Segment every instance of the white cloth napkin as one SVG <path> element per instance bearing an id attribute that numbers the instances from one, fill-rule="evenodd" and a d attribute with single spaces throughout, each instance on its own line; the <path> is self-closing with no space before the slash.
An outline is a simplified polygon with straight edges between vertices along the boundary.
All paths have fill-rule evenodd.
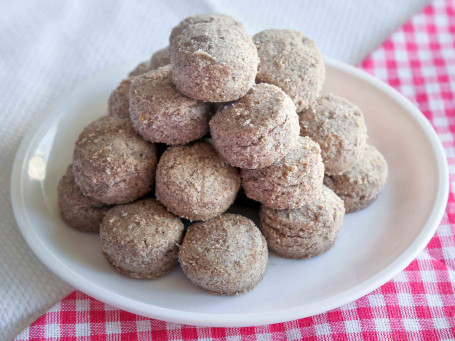
<path id="1" fill-rule="evenodd" d="M 359 1 L 354 0 L 282 1 L 271 0 L 233 1 L 200 0 L 194 1 L 162 0 L 135 2 L 102 0 L 98 1 L 41 1 L 26 0 L 0 2 L 0 200 L 0 339 L 10 339 L 57 301 L 73 289 L 47 270 L 31 252 L 19 233 L 11 209 L 9 194 L 10 173 L 14 155 L 24 133 L 46 115 L 46 108 L 82 80 L 110 66 L 145 56 L 166 45 L 170 29 L 188 15 L 206 12 L 216 12 L 230 14 L 242 20 L 251 34 L 266 28 L 286 28 L 297 29 L 314 39 L 325 55 L 353 64 L 358 62 L 410 16 L 422 8 L 429 0 L 381 0 Z"/>

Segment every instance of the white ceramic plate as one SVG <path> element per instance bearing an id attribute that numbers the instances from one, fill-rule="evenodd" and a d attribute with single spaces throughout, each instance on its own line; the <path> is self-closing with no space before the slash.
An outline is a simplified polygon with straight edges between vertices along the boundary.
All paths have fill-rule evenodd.
<path id="1" fill-rule="evenodd" d="M 84 126 L 107 111 L 107 99 L 110 92 L 136 63 L 116 68 L 82 84 L 49 111 L 39 127 L 29 132 L 18 149 L 11 180 L 11 200 L 18 226 L 30 247 L 42 262 L 61 278 L 89 295 L 109 304 L 134 313 L 173 322 L 209 326 L 251 326 L 291 320 L 321 313 L 354 300 L 381 286 L 411 262 L 430 240 L 442 217 L 448 196 L 448 168 L 442 147 L 434 131 L 423 115 L 402 96 L 387 85 L 352 67 L 332 60 L 327 60 L 327 77 L 325 89 L 353 101 L 363 110 L 369 131 L 370 142 L 382 152 L 388 162 L 390 175 L 384 191 L 377 201 L 365 210 L 346 216 L 338 242 L 329 252 L 309 260 L 288 260 L 271 255 L 265 279 L 250 293 L 236 297 L 214 296 L 191 285 L 179 268 L 158 280 L 134 280 L 115 273 L 100 252 L 100 242 L 97 235 L 78 232 L 66 226 L 58 216 L 56 185 L 72 158 L 73 143 Z"/>

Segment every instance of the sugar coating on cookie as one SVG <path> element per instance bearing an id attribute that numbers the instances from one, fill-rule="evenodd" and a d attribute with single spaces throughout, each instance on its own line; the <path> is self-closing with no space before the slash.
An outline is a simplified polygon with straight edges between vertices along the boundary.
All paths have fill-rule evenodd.
<path id="1" fill-rule="evenodd" d="M 164 143 L 169 145 L 184 144 L 200 138 L 206 134 L 209 130 L 208 122 L 211 116 L 211 105 L 186 96 L 179 92 L 171 81 L 172 73 L 171 65 L 168 65 L 140 76 L 132 80 L 130 91 L 130 116 L 133 126 L 138 133 L 147 141 Z"/>
<path id="2" fill-rule="evenodd" d="M 242 186 L 247 196 L 252 199 L 260 202 L 266 206 L 275 209 L 290 209 L 300 207 L 313 201 L 321 193 L 324 174 L 324 168 L 319 145 L 307 137 L 299 137 L 296 146 L 280 160 L 267 167 L 256 169 L 241 169 Z"/>
<path id="3" fill-rule="evenodd" d="M 76 141 L 73 156 L 73 172 L 75 181 L 84 195 L 91 197 L 106 204 L 118 204 L 131 202 L 148 193 L 153 188 L 157 159 L 157 152 L 155 146 L 143 140 L 134 130 L 129 120 L 109 116 L 105 116 L 93 122 L 86 126 Z"/>
<path id="4" fill-rule="evenodd" d="M 330 188 L 344 201 L 346 212 L 349 213 L 360 210 L 368 206 L 375 201 L 384 188 L 388 175 L 388 169 L 386 160 L 380 152 L 373 146 L 367 145 L 363 158 L 353 167 L 347 171 L 339 175 L 325 176 L 324 180 L 324 184 Z"/>
<path id="5" fill-rule="evenodd" d="M 135 67 L 128 75 L 129 77 L 133 77 L 141 75 L 151 70 L 152 69 L 150 60 L 145 60 L 147 61 L 142 62 Z"/>
<path id="6" fill-rule="evenodd" d="M 342 223 L 345 212 L 342 200 L 330 189 L 324 186 L 319 196 L 311 203 L 296 209 L 286 210 L 275 210 L 262 205 L 259 214 L 260 221 L 259 226 L 266 239 L 269 248 L 282 257 L 300 259 L 314 257 L 330 249 L 336 242 Z"/>
<path id="7" fill-rule="evenodd" d="M 154 199 L 148 198 L 129 204 L 116 206 L 107 213 L 101 225 L 100 232 L 102 251 L 115 270 L 132 278 L 156 278 L 172 270 L 178 261 L 178 245 L 182 242 L 184 231 L 184 226 L 181 220 L 169 212 L 159 203 Z"/>
<path id="8" fill-rule="evenodd" d="M 256 48 L 250 36 L 241 28 L 227 24 L 223 21 L 217 23 L 201 23 L 188 26 L 170 42 L 171 62 L 173 71 L 172 76 L 173 81 L 179 91 L 190 97 L 207 102 L 226 102 L 235 100 L 245 95 L 254 83 L 259 62 Z"/>
<path id="9" fill-rule="evenodd" d="M 131 84 L 134 77 L 129 77 L 124 79 L 110 95 L 108 102 L 108 115 L 115 117 L 122 118 L 130 118 L 129 107 L 129 103 L 130 97 L 129 93 Z"/>
<path id="10" fill-rule="evenodd" d="M 300 129 L 294 103 L 282 90 L 273 85 L 262 83 L 256 85 L 243 97 L 239 100 L 225 105 L 220 108 L 210 122 L 210 131 L 216 149 L 227 162 L 236 167 L 252 169 L 266 167 L 280 159 L 290 151 L 296 145 Z"/>
<path id="11" fill-rule="evenodd" d="M 206 140 L 183 146 L 174 146 L 167 149 L 161 157 L 157 168 L 156 181 L 156 197 L 171 212 L 181 217 L 191 220 L 206 220 L 219 215 L 228 209 L 234 201 L 240 186 L 240 178 L 238 170 L 220 159 L 212 145 Z"/>
<path id="12" fill-rule="evenodd" d="M 201 15 L 190 16 L 186 18 L 177 25 L 172 30 L 169 38 L 169 42 L 173 41 L 175 37 L 179 35 L 188 27 L 193 25 L 202 23 L 217 24 L 221 23 L 239 28 L 240 29 L 245 30 L 244 26 L 241 22 L 234 18 L 230 16 L 222 14 L 199 14 Z"/>
<path id="13" fill-rule="evenodd" d="M 166 47 L 157 51 L 153 54 L 152 54 L 150 62 L 150 70 L 154 70 L 159 68 L 170 64 L 170 53 L 169 46 Z"/>
<path id="14" fill-rule="evenodd" d="M 310 109 L 299 113 L 300 133 L 303 136 L 308 136 L 320 145 L 325 169 L 325 173 L 330 175 L 343 173 L 354 166 L 358 162 L 362 159 L 366 147 L 367 131 L 363 115 L 359 108 L 352 103 L 335 95 L 330 94 L 319 97 L 316 102 Z"/>
<path id="15" fill-rule="evenodd" d="M 224 214 L 205 222 L 195 223 L 189 227 L 179 251 L 179 261 L 183 270 L 192 283 L 197 286 L 216 294 L 223 295 L 237 295 L 245 293 L 251 290 L 261 281 L 265 274 L 268 258 L 267 245 L 259 230 L 251 220 L 237 214 Z"/>
<path id="16" fill-rule="evenodd" d="M 263 82 L 276 85 L 289 95 L 296 105 L 298 112 L 307 109 L 315 100 L 320 94 L 325 77 L 325 69 L 323 57 L 316 45 L 312 40 L 297 31 L 281 29 L 267 29 L 254 35 L 253 40 L 257 48 L 258 54 L 260 61 L 256 78 L 257 83 Z"/>
<path id="17" fill-rule="evenodd" d="M 105 214 L 111 207 L 104 204 L 99 201 L 83 195 L 79 188 L 75 183 L 71 165 L 69 165 L 65 173 L 58 183 L 57 191 L 58 193 L 58 204 L 61 217 L 67 225 L 81 231 L 92 232 L 98 232 L 102 221 Z"/>

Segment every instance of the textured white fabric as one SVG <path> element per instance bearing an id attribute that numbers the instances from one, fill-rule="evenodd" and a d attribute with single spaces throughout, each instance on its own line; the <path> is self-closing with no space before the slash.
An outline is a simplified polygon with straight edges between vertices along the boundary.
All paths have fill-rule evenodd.
<path id="1" fill-rule="evenodd" d="M 380 0 L 360 1 L 352 0 L 332 1 L 328 0 L 310 1 L 220 1 L 210 0 L 188 1 L 166 0 L 136 2 L 132 1 L 37 1 L 29 0 L 19 1 L 8 0 L 0 2 L 0 181 L 0 340 L 10 339 L 72 289 L 47 270 L 33 255 L 21 237 L 14 220 L 9 199 L 9 179 L 14 156 L 21 139 L 28 128 L 46 114 L 46 108 L 80 81 L 110 66 L 151 54 L 155 50 L 165 46 L 171 28 L 185 16 L 205 12 L 220 12 L 232 15 L 243 21 L 250 33 L 272 27 L 298 29 L 315 40 L 325 55 L 354 64 L 358 62 L 410 16 L 421 9 L 429 0 Z"/>

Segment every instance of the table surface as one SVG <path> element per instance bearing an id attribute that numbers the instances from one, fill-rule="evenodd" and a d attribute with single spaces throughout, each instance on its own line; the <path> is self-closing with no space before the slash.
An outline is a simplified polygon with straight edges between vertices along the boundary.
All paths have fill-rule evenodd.
<path id="1" fill-rule="evenodd" d="M 357 64 L 407 19 L 426 5 L 429 0 L 408 0 L 364 1 L 346 0 L 334 2 L 329 0 L 317 1 L 287 2 L 286 7 L 275 1 L 219 1 L 201 0 L 189 3 L 176 0 L 167 0 L 139 3 L 126 2 L 113 4 L 109 1 L 55 1 L 38 2 L 28 0 L 0 3 L 0 90 L 2 102 L 0 133 L 2 144 L 0 151 L 0 223 L 2 234 L 0 241 L 0 339 L 9 339 L 13 337 L 56 302 L 73 290 L 44 267 L 31 252 L 20 235 L 13 216 L 9 199 L 9 179 L 14 156 L 21 139 L 29 127 L 35 124 L 46 115 L 46 108 L 84 79 L 114 65 L 145 56 L 166 45 L 170 29 L 186 16 L 199 13 L 214 12 L 230 14 L 242 20 L 251 34 L 266 28 L 287 28 L 299 30 L 316 41 L 324 55 L 353 64 Z"/>

